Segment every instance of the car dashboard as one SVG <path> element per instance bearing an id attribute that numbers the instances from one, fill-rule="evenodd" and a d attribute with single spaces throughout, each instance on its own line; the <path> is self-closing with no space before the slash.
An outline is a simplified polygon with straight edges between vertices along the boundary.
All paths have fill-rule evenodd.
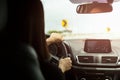
<path id="1" fill-rule="evenodd" d="M 91 66 L 96 66 L 100 67 L 98 66 L 110 67 L 114 66 L 115 67 L 119 67 L 120 65 L 120 55 L 119 51 L 120 49 L 118 40 L 114 40 L 100 39 L 87 39 L 85 40 L 75 39 L 73 40 L 67 40 L 64 42 L 68 45 L 72 52 L 71 52 L 73 56 L 75 63 L 82 66 L 82 65 L 86 66 L 84 65 Z M 87 42 L 89 41 L 89 43 L 87 43 L 88 44 L 90 44 L 90 46 L 86 46 L 86 45 L 86 41 Z M 115 68 L 118 69 L 119 71 L 119 68 Z"/>
<path id="2" fill-rule="evenodd" d="M 65 51 L 69 54 L 73 62 L 73 69 L 76 73 L 77 77 L 78 80 L 119 80 L 118 74 L 119 76 L 120 72 L 120 45 L 119 40 L 115 39 L 116 40 L 104 39 L 67 39 L 69 40 L 65 40 L 64 42 L 66 46 L 66 49 L 64 49 L 68 51 Z M 95 77 L 96 76 L 98 77 Z"/>

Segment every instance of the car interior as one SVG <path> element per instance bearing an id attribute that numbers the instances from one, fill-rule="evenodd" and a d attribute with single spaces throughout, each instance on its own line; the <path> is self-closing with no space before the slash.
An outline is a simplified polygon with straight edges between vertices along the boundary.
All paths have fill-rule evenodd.
<path id="1" fill-rule="evenodd" d="M 72 69 L 66 72 L 65 74 L 66 80 L 120 80 L 120 55 L 119 50 L 120 50 L 119 21 L 119 14 L 120 9 L 118 8 L 120 4 L 120 0 L 58 0 L 19 0 L 21 1 L 13 0 L 0 0 L 0 47 L 1 59 L 0 57 L 1 67 L 0 71 L 1 75 L 1 79 L 5 80 L 9 79 L 16 80 L 45 80 L 45 79 L 41 71 L 39 62 L 37 54 L 33 47 L 30 44 L 30 38 L 33 37 L 31 29 L 32 26 L 33 28 L 33 24 L 39 24 L 39 19 L 35 17 L 41 15 L 38 13 L 42 13 L 42 7 L 43 9 L 44 7 L 46 36 L 49 37 L 52 32 L 60 33 L 64 36 L 64 40 L 60 43 L 59 44 L 55 43 L 50 45 L 48 48 L 51 54 L 52 54 L 53 62 L 54 64 L 58 64 L 58 60 L 61 58 L 66 57 L 70 57 L 72 60 Z M 30 37 L 27 41 L 25 37 Z M 92 20 L 92 18 L 94 19 L 96 20 Z M 118 19 L 118 21 L 114 20 Z M 26 23 L 23 22 L 25 21 Z"/>
<path id="2" fill-rule="evenodd" d="M 77 0 L 59 1 L 52 0 L 52 2 L 42 0 L 44 6 L 45 14 L 45 20 L 46 24 L 45 29 L 46 27 L 46 34 L 49 35 L 53 32 L 53 33 L 56 32 L 61 34 L 65 37 L 64 38 L 63 42 L 57 44 L 55 43 L 50 45 L 49 47 L 49 51 L 53 54 L 54 61 L 56 64 L 58 60 L 62 57 L 71 57 L 73 63 L 72 68 L 70 71 L 66 72 L 66 76 L 68 80 L 120 80 L 120 64 L 119 60 L 120 54 L 119 55 L 120 46 L 119 48 L 120 43 L 119 30 L 119 26 L 117 25 L 120 25 L 118 21 L 114 21 L 119 17 L 120 10 L 118 9 L 119 5 L 119 0 Z M 54 2 L 54 5 L 51 4 Z M 57 4 L 57 7 L 53 7 L 56 6 Z"/>

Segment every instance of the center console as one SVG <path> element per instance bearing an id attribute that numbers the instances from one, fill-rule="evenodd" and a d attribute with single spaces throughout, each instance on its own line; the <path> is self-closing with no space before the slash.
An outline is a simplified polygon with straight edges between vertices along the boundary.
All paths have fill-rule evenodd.
<path id="1" fill-rule="evenodd" d="M 120 43 L 117 41 L 115 41 L 107 39 L 86 39 L 84 40 L 68 40 L 67 43 L 71 49 L 74 60 L 73 67 L 77 76 L 77 80 L 120 80 L 119 76 L 120 72 Z"/>

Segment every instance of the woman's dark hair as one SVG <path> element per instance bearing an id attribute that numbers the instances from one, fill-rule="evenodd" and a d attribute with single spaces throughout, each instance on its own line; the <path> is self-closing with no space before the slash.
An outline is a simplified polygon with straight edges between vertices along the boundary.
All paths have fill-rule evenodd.
<path id="1" fill-rule="evenodd" d="M 32 40 L 32 44 L 37 52 L 39 57 L 39 60 L 46 60 L 49 59 L 50 55 L 49 56 L 48 49 L 47 49 L 47 44 L 46 44 L 46 36 L 45 36 L 44 29 L 45 27 L 44 27 L 44 11 L 43 11 L 42 3 L 40 3 L 38 2 L 38 4 L 41 4 L 39 7 L 34 7 L 33 10 L 36 9 L 36 13 L 33 13 L 34 16 L 36 16 L 35 18 L 38 18 L 38 19 L 34 19 L 38 21 L 35 21 L 36 24 L 35 24 L 36 27 L 34 27 L 35 30 L 33 30 L 34 31 L 32 37 L 33 40 Z M 36 16 L 36 14 L 40 16 Z M 40 17 L 39 19 L 38 17 Z"/>
<path id="2" fill-rule="evenodd" d="M 49 59 L 50 55 L 49 55 L 46 44 L 46 39 L 44 31 L 44 14 L 42 2 L 39 0 L 30 0 L 26 1 L 28 0 L 23 1 L 25 0 L 18 0 L 20 1 L 14 0 L 8 0 L 8 4 L 9 3 L 11 3 L 9 8 L 9 4 L 8 5 L 9 9 L 8 7 L 8 18 L 9 22 L 7 26 L 10 26 L 6 28 L 7 32 L 6 30 L 8 36 L 10 36 L 9 39 L 9 40 L 13 40 L 14 41 L 26 43 L 31 45 L 36 51 L 38 55 L 39 60 L 42 61 Z M 16 15 L 13 14 L 17 13 L 16 14 Z M 28 3 L 29 2 L 29 5 Z M 23 4 L 25 5 L 22 5 Z"/>

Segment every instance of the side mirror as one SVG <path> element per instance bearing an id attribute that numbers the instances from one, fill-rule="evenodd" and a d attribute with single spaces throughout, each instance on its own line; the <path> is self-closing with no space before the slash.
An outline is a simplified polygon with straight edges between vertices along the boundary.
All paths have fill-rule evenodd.
<path id="1" fill-rule="evenodd" d="M 83 14 L 86 13 L 84 14 L 95 13 L 100 13 L 111 12 L 113 9 L 111 4 L 107 3 L 102 3 L 95 2 L 87 4 L 82 4 L 77 6 L 76 11 L 78 14 Z"/>

